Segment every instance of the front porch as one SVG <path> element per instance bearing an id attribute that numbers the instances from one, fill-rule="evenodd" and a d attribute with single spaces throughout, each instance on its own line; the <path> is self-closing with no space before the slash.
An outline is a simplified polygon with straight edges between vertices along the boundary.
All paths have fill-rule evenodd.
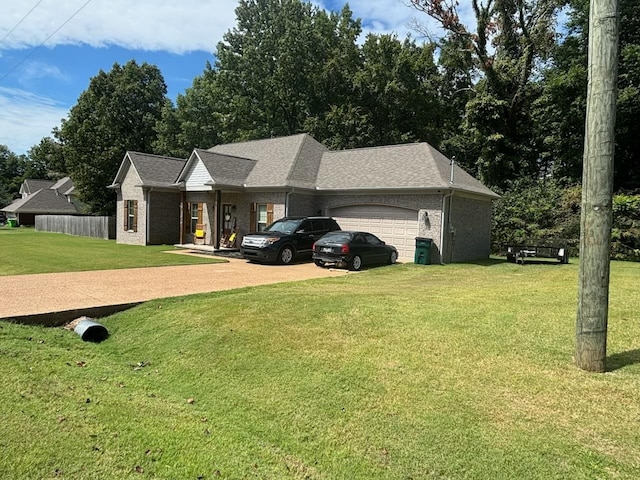
<path id="1" fill-rule="evenodd" d="M 175 244 L 174 247 L 184 250 L 189 250 L 195 253 L 199 253 L 209 255 L 231 258 L 243 258 L 240 253 L 239 248 L 227 248 L 223 247 L 217 248 L 212 245 L 206 245 L 190 243 L 185 243 L 181 244 Z"/>

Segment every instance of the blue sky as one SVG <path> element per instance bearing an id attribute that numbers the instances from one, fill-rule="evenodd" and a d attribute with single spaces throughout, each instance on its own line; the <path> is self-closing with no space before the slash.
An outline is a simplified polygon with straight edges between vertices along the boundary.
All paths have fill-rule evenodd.
<path id="1" fill-rule="evenodd" d="M 157 65 L 162 72 L 172 100 L 192 84 L 193 79 L 202 73 L 207 61 L 214 61 L 213 51 L 225 32 L 234 27 L 236 0 L 55 0 L 0 0 L 2 14 L 0 18 L 0 142 L 17 154 L 26 153 L 64 119 L 79 96 L 88 86 L 91 78 L 101 70 L 109 71 L 115 62 L 122 64 L 132 59 Z M 406 0 L 355 0 L 348 2 L 356 17 L 362 18 L 364 32 L 395 33 L 402 39 L 410 32 L 409 23 L 413 17 L 426 20 L 420 13 L 406 6 Z M 346 2 L 335 0 L 314 0 L 314 5 L 331 10 L 340 10 Z"/>

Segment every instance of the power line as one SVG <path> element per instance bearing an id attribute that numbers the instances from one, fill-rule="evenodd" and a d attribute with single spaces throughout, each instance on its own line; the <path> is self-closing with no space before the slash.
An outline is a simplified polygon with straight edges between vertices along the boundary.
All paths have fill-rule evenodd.
<path id="1" fill-rule="evenodd" d="M 50 39 L 60 30 L 76 16 L 79 12 L 89 4 L 93 0 L 88 0 L 66 20 L 52 33 L 43 41 L 35 47 L 19 62 L 4 75 L 0 79 L 0 83 L 12 73 L 20 66 L 29 58 Z"/>
<path id="2" fill-rule="evenodd" d="M 40 4 L 43 0 L 39 0 L 18 22 L 14 27 L 10 29 L 8 33 L 1 39 L 0 40 L 0 44 L 22 23 Z"/>

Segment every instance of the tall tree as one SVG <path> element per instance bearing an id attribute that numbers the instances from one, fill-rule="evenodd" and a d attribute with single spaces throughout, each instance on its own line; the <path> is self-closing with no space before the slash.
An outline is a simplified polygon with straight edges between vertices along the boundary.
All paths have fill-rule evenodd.
<path id="1" fill-rule="evenodd" d="M 530 105 L 539 93 L 534 81 L 538 62 L 547 58 L 555 39 L 554 28 L 555 16 L 560 3 L 556 0 L 539 0 L 535 2 L 527 0 L 472 0 L 471 4 L 475 18 L 475 27 L 470 27 L 463 24 L 458 13 L 456 0 L 410 0 L 414 7 L 437 21 L 448 34 L 449 41 L 466 50 L 472 63 L 469 68 L 476 68 L 482 77 L 474 86 L 474 95 L 466 104 L 465 121 L 462 126 L 462 138 L 467 138 L 464 150 L 476 152 L 475 166 L 481 178 L 489 185 L 504 186 L 511 179 L 538 173 L 538 161 L 537 148 L 531 135 Z"/>
<path id="2" fill-rule="evenodd" d="M 392 144 L 413 141 L 428 141 L 437 145 L 441 139 L 443 110 L 439 95 L 440 76 L 434 58 L 434 44 L 418 46 L 408 38 L 403 43 L 393 35 L 368 35 L 363 45 L 359 64 L 350 81 L 351 93 L 342 104 L 332 106 L 325 119 L 324 129 L 321 136 L 328 145 L 334 148 L 348 148 Z"/>
<path id="3" fill-rule="evenodd" d="M 351 11 L 346 7 L 339 13 L 328 13 L 307 2 L 296 0 L 241 0 L 236 10 L 237 26 L 225 34 L 216 49 L 219 92 L 225 106 L 223 111 L 224 141 L 287 135 L 304 131 L 321 132 L 328 111 L 345 103 L 351 85 L 350 81 L 357 67 L 359 54 L 356 40 L 361 30 L 359 21 L 353 20 Z"/>
<path id="4" fill-rule="evenodd" d="M 166 86 L 160 70 L 156 66 L 145 63 L 139 65 L 133 60 L 122 66 L 116 62 L 110 72 L 100 71 L 90 82 L 88 89 L 81 94 L 76 105 L 72 108 L 67 119 L 63 120 L 61 127 L 53 133 L 62 146 L 68 172 L 73 179 L 81 201 L 86 204 L 93 214 L 113 214 L 115 210 L 115 194 L 105 187 L 113 180 L 126 150 L 153 152 L 153 143 L 156 139 L 155 124 L 161 117 L 166 100 Z"/>
<path id="5" fill-rule="evenodd" d="M 24 156 L 18 155 L 13 152 L 5 145 L 0 145 L 0 204 L 3 208 L 17 198 L 20 186 L 25 177 L 25 160 Z"/>
<path id="6" fill-rule="evenodd" d="M 209 148 L 220 143 L 223 130 L 222 123 L 225 109 L 218 84 L 218 74 L 208 62 L 203 74 L 195 78 L 191 87 L 177 97 L 175 107 L 168 100 L 163 108 L 161 120 L 157 123 L 156 128 L 158 136 L 154 144 L 156 152 L 167 155 L 183 158 L 187 157 L 194 148 Z"/>
<path id="7" fill-rule="evenodd" d="M 582 161 L 584 142 L 584 123 L 586 111 L 587 79 L 587 46 L 589 30 L 589 0 L 571 0 L 569 4 L 567 32 L 553 52 L 553 61 L 544 72 L 542 96 L 534 104 L 534 113 L 536 133 L 542 140 L 541 156 L 552 168 L 554 176 L 566 177 L 579 182 L 582 176 Z M 636 121 L 640 114 L 640 17 L 636 14 L 640 8 L 640 0 L 620 0 L 619 8 L 620 16 L 617 112 L 616 129 L 616 147 L 614 167 L 614 190 L 623 189 L 632 190 L 640 188 L 640 122 Z"/>
<path id="8" fill-rule="evenodd" d="M 61 144 L 51 137 L 43 137 L 39 144 L 33 146 L 29 151 L 27 156 L 32 163 L 34 169 L 38 170 L 38 176 L 33 178 L 46 178 L 57 179 L 61 178 L 67 174 L 67 170 Z"/>
<path id="9" fill-rule="evenodd" d="M 217 66 L 223 90 L 229 107 L 226 113 L 226 131 L 234 138 L 261 138 L 292 134 L 301 131 L 301 126 L 308 113 L 308 93 L 309 79 L 314 67 L 314 61 L 323 61 L 311 57 L 311 43 L 314 18 L 318 11 L 308 3 L 303 3 L 297 0 L 241 0 L 236 10 L 237 26 L 226 33 L 217 48 Z"/>

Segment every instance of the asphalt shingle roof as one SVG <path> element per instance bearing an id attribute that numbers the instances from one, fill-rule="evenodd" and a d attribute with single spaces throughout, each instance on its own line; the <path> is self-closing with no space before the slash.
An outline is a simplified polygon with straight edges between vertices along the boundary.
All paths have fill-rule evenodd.
<path id="1" fill-rule="evenodd" d="M 316 184 L 318 190 L 358 190 L 431 189 L 457 189 L 477 193 L 494 197 L 498 197 L 480 182 L 454 164 L 454 183 L 450 184 L 451 172 L 451 162 L 441 153 L 426 143 L 408 144 L 325 152 L 318 173 Z"/>
<path id="2" fill-rule="evenodd" d="M 21 188 L 21 192 L 23 191 L 28 194 L 32 194 L 41 189 L 45 189 L 49 188 L 57 182 L 53 180 L 31 179 L 25 179 Z"/>
<path id="3" fill-rule="evenodd" d="M 280 187 L 292 185 L 307 186 L 312 188 L 322 152 L 327 149 L 307 134 L 298 134 L 291 136 L 219 145 L 207 150 L 210 152 L 239 157 L 256 161 L 255 166 L 249 174 L 245 182 L 247 187 Z"/>
<path id="4" fill-rule="evenodd" d="M 135 152 L 126 152 L 139 176 L 143 185 L 148 186 L 168 186 L 174 183 L 185 164 L 187 160 L 171 157 L 154 155 Z"/>
<path id="5" fill-rule="evenodd" d="M 200 159 L 213 179 L 212 185 L 241 187 L 245 184 L 247 179 L 257 162 L 256 160 L 215 153 L 207 150 L 195 149 L 194 152 Z"/>
<path id="6" fill-rule="evenodd" d="M 54 190 L 50 188 L 43 188 L 25 197 L 17 200 L 1 210 L 10 213 L 23 213 L 46 214 L 77 214 L 79 212 L 74 204 L 68 201 L 67 197 L 58 193 Z"/>
<path id="7" fill-rule="evenodd" d="M 219 145 L 206 150 L 195 149 L 188 160 L 131 152 L 126 153 L 137 171 L 144 186 L 160 185 L 177 187 L 177 182 L 185 180 L 196 157 L 202 161 L 212 180 L 209 185 L 244 188 L 282 188 L 295 187 L 323 191 L 342 191 L 375 190 L 393 191 L 412 190 L 458 190 L 495 198 L 500 197 L 457 165 L 453 166 L 453 182 L 451 182 L 451 161 L 427 143 L 417 143 L 336 151 L 331 151 L 307 134 L 298 134 L 291 136 Z M 120 183 L 126 170 L 124 161 L 113 185 Z"/>
<path id="8" fill-rule="evenodd" d="M 51 186 L 50 189 L 56 190 L 60 193 L 65 194 L 74 188 L 72 180 L 68 176 L 60 179 Z"/>

